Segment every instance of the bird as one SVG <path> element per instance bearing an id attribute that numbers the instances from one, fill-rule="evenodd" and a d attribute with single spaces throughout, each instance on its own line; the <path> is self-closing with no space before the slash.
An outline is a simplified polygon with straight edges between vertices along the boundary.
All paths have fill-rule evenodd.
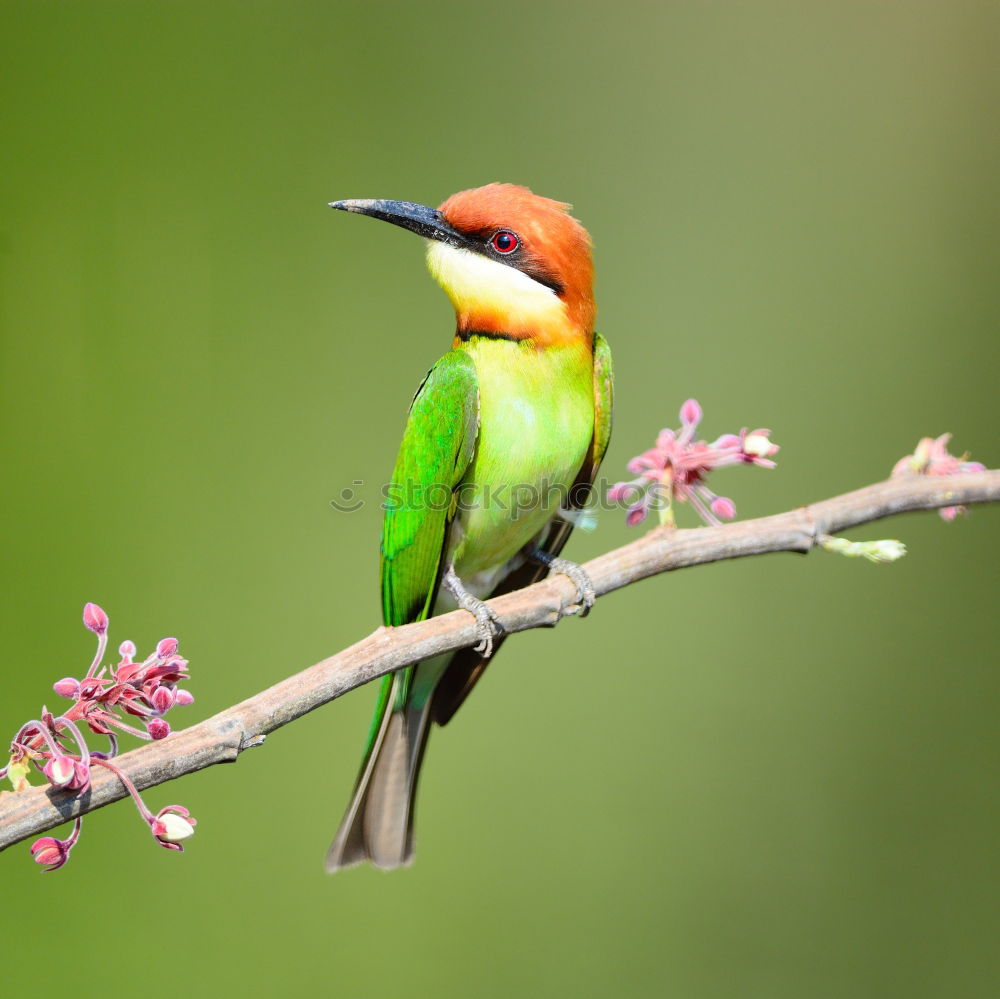
<path id="1" fill-rule="evenodd" d="M 431 368 L 412 400 L 392 477 L 385 491 L 380 570 L 383 621 L 392 628 L 462 607 L 476 617 L 478 644 L 389 674 L 382 680 L 361 768 L 348 809 L 325 858 L 329 873 L 367 861 L 386 871 L 411 864 L 414 850 L 414 797 L 430 727 L 447 723 L 472 690 L 504 636 L 501 624 L 484 601 L 557 572 L 569 576 L 578 588 L 572 612 L 585 614 L 594 602 L 593 585 L 582 568 L 559 555 L 588 498 L 610 439 L 613 397 L 612 358 L 606 340 L 595 332 L 594 272 L 590 236 L 565 205 L 514 184 L 494 183 L 453 194 L 436 209 L 412 202 L 366 199 L 331 201 L 330 208 L 387 221 L 425 238 L 428 270 L 451 299 L 457 318 L 451 349 Z"/>

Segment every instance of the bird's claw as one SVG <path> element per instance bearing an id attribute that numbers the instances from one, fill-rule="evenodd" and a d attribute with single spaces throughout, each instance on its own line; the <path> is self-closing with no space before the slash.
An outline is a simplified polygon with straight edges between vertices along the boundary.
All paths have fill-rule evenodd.
<path id="1" fill-rule="evenodd" d="M 484 602 L 476 600 L 477 606 L 464 608 L 475 615 L 477 634 L 480 640 L 473 650 L 486 658 L 490 658 L 493 652 L 494 642 L 503 632 L 502 624 L 497 616 Z"/>
<path id="2" fill-rule="evenodd" d="M 559 574 L 567 576 L 578 589 L 573 604 L 566 608 L 566 613 L 582 617 L 587 616 L 596 601 L 596 593 L 593 583 L 585 570 L 578 564 L 566 559 L 548 554 L 540 550 L 536 550 L 530 554 L 533 559 L 548 567 L 549 571 L 548 575 Z"/>
<path id="3" fill-rule="evenodd" d="M 504 632 L 502 623 L 497 615 L 487 604 L 470 593 L 463 585 L 453 569 L 449 568 L 442 579 L 443 584 L 454 597 L 459 607 L 471 613 L 475 617 L 478 642 L 473 650 L 488 659 L 492 654 L 495 642 Z"/>

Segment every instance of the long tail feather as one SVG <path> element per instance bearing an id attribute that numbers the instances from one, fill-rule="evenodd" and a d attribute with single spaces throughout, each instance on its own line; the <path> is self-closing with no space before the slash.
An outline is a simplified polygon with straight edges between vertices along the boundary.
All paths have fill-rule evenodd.
<path id="1" fill-rule="evenodd" d="M 413 833 L 414 803 L 420 767 L 429 731 L 432 699 L 428 696 L 409 697 L 404 707 L 393 710 L 397 683 L 403 682 L 397 676 L 372 746 L 360 773 L 351 802 L 326 857 L 326 870 L 331 873 L 367 861 L 382 869 L 389 870 L 408 865 L 413 859 Z M 432 661 L 417 668 L 426 674 L 421 679 L 436 679 L 441 667 Z"/>

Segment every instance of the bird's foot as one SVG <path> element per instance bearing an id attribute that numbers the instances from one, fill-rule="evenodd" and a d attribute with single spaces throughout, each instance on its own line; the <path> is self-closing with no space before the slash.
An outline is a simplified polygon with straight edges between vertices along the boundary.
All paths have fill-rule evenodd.
<path id="1" fill-rule="evenodd" d="M 495 639 L 502 635 L 504 630 L 501 621 L 486 603 L 469 592 L 454 571 L 453 567 L 449 566 L 442 579 L 442 584 L 454 597 L 459 607 L 473 614 L 476 620 L 477 636 L 480 640 L 473 650 L 488 659 L 492 654 Z"/>
<path id="2" fill-rule="evenodd" d="M 596 592 L 592 582 L 586 571 L 578 564 L 566 559 L 552 555 L 539 549 L 534 549 L 528 554 L 531 559 L 549 568 L 549 575 L 558 574 L 567 575 L 577 588 L 574 604 L 567 608 L 567 613 L 583 617 L 589 613 L 596 600 Z"/>

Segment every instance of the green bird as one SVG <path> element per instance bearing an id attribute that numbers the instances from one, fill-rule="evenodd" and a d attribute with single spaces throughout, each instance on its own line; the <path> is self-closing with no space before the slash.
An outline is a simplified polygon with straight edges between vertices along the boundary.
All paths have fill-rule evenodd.
<path id="1" fill-rule="evenodd" d="M 467 697 L 503 636 L 484 600 L 532 583 L 547 571 L 565 573 L 576 583 L 581 614 L 594 603 L 593 587 L 582 568 L 558 556 L 589 493 L 609 442 L 612 411 L 612 361 L 607 344 L 594 330 L 593 269 L 590 238 L 563 203 L 540 197 L 523 187 L 496 183 L 453 195 L 437 209 L 400 201 L 354 200 L 333 202 L 331 208 L 378 217 L 426 238 L 428 268 L 453 302 L 458 322 L 452 348 L 433 366 L 413 399 L 386 501 L 381 547 L 381 597 L 385 625 L 398 626 L 461 607 L 476 615 L 478 646 L 426 661 L 384 677 L 354 795 L 325 860 L 330 872 L 368 860 L 383 870 L 407 865 L 413 858 L 414 795 L 431 722 L 444 725 Z"/>

